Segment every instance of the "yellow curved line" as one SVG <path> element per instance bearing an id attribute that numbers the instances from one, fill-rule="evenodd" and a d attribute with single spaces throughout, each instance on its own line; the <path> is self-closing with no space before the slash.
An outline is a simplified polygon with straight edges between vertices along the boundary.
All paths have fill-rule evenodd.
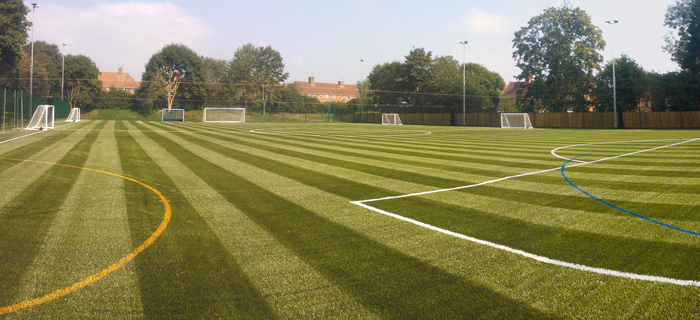
<path id="1" fill-rule="evenodd" d="M 62 164 L 39 161 L 18 159 L 6 158 L 0 157 L 0 159 L 54 165 L 91 171 L 110 175 L 137 183 L 154 192 L 161 200 L 165 208 L 164 218 L 157 230 L 144 242 L 132 252 L 107 268 L 99 272 L 88 277 L 82 281 L 62 289 L 57 290 L 44 296 L 30 300 L 28 300 L 12 305 L 0 308 L 0 315 L 2 315 L 44 303 L 66 295 L 95 282 L 110 273 L 118 269 L 131 260 L 144 250 L 150 246 L 162 233 L 166 229 L 171 217 L 171 208 L 167 199 L 156 189 L 144 183 L 134 179 L 104 171 L 75 166 Z"/>

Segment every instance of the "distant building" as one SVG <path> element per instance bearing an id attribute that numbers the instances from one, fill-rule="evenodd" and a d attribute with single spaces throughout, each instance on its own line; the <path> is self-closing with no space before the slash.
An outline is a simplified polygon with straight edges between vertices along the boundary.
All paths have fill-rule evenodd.
<path id="1" fill-rule="evenodd" d="M 294 84 L 302 95 L 315 98 L 322 102 L 340 102 L 345 103 L 355 98 L 361 96 L 356 85 L 350 85 L 344 84 L 344 80 L 337 83 L 316 83 L 314 77 L 309 77 L 308 82 L 296 81 Z"/>
<path id="2" fill-rule="evenodd" d="M 97 79 L 102 81 L 102 90 L 107 91 L 112 90 L 112 88 L 134 94 L 136 90 L 140 87 L 140 82 L 135 80 L 127 73 L 123 73 L 122 67 L 119 67 L 119 72 L 101 72 Z"/>

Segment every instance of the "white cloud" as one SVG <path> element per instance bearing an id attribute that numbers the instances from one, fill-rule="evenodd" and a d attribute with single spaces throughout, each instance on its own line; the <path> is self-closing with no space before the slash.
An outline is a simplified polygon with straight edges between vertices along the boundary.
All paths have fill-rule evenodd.
<path id="1" fill-rule="evenodd" d="M 462 32 L 468 32 L 473 35 L 502 35 L 510 33 L 513 21 L 507 17 L 502 15 L 486 13 L 475 7 L 469 11 L 469 13 L 456 22 L 452 22 L 447 25 L 447 29 L 449 33 Z"/>
<path id="2" fill-rule="evenodd" d="M 81 54 L 91 57 L 102 71 L 115 71 L 120 65 L 135 78 L 139 79 L 149 58 L 164 46 L 171 43 L 181 43 L 191 47 L 199 39 L 212 36 L 215 31 L 201 19 L 191 15 L 184 9 L 168 2 L 161 3 L 129 1 L 116 3 L 103 4 L 88 8 L 65 7 L 49 3 L 36 10 L 35 19 L 36 24 L 35 39 L 57 44 L 67 43 L 66 53 Z"/>

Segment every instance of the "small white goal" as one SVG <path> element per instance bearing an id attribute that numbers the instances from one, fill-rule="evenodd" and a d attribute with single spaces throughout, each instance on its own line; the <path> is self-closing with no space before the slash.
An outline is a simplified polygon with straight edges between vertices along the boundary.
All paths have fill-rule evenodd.
<path id="1" fill-rule="evenodd" d="M 203 117 L 203 122 L 222 123 L 245 123 L 245 108 L 204 108 Z"/>
<path id="2" fill-rule="evenodd" d="M 162 121 L 173 121 L 184 122 L 184 114 L 185 110 L 183 109 L 162 109 Z"/>
<path id="3" fill-rule="evenodd" d="M 54 129 L 54 105 L 39 105 L 35 111 L 26 129 L 29 130 L 39 130 Z"/>
<path id="4" fill-rule="evenodd" d="M 73 108 L 70 112 L 70 113 L 65 122 L 77 122 L 81 121 L 80 115 L 81 117 L 80 109 L 78 108 Z"/>
<path id="5" fill-rule="evenodd" d="M 501 128 L 521 128 L 532 129 L 533 126 L 528 113 L 501 113 Z"/>
<path id="6" fill-rule="evenodd" d="M 402 125 L 401 119 L 400 118 L 398 114 L 394 113 L 383 113 L 382 116 L 382 125 Z"/>

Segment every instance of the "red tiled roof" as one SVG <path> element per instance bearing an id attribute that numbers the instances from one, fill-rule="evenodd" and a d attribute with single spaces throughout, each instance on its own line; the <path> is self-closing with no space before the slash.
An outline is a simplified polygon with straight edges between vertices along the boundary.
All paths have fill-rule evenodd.
<path id="1" fill-rule="evenodd" d="M 97 79 L 102 80 L 102 88 L 135 89 L 140 88 L 140 82 L 136 81 L 127 73 L 123 73 L 120 68 L 120 72 L 101 72 Z"/>
<path id="2" fill-rule="evenodd" d="M 351 85 L 345 84 L 342 86 L 337 83 L 320 83 L 316 82 L 312 84 L 308 82 L 295 81 L 294 85 L 299 89 L 300 94 L 315 94 L 344 95 L 359 96 L 359 91 L 356 85 Z"/>

